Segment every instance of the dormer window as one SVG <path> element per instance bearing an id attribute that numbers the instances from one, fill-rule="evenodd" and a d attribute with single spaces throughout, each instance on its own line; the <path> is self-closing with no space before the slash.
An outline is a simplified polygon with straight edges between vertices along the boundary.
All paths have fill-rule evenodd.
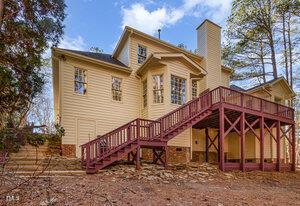
<path id="1" fill-rule="evenodd" d="M 139 45 L 138 46 L 138 63 L 141 64 L 144 62 L 147 56 L 147 48 L 145 46 Z"/>
<path id="2" fill-rule="evenodd" d="M 74 92 L 78 94 L 82 94 L 82 95 L 86 94 L 87 90 L 87 84 L 86 71 L 82 69 L 78 68 L 75 68 L 74 81 Z"/>

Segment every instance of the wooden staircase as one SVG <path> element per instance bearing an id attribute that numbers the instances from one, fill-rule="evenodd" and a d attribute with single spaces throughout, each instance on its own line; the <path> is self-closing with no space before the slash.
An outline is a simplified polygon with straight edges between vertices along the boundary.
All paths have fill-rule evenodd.
<path id="1" fill-rule="evenodd" d="M 166 153 L 167 142 L 187 129 L 198 123 L 203 121 L 222 105 L 226 105 L 229 107 L 238 111 L 246 111 L 250 114 L 258 115 L 265 114 L 267 118 L 283 119 L 293 121 L 293 109 L 285 106 L 244 93 L 224 87 L 219 87 L 211 91 L 205 91 L 197 98 L 190 101 L 178 108 L 163 116 L 156 120 L 148 120 L 139 118 L 127 123 L 116 129 L 101 136 L 97 136 L 97 138 L 85 144 L 81 145 L 81 158 L 82 166 L 86 169 L 87 173 L 94 173 L 98 170 L 102 169 L 116 161 L 123 159 L 127 155 L 132 155 L 138 168 L 139 162 L 139 158 L 140 148 L 146 147 L 164 149 Z"/>
<path id="2" fill-rule="evenodd" d="M 87 173 L 94 173 L 98 170 L 102 169 L 116 161 L 123 159 L 130 154 L 138 154 L 141 147 L 161 147 L 166 146 L 168 141 L 200 121 L 204 119 L 211 114 L 211 110 L 209 108 L 211 104 L 208 97 L 209 93 L 205 92 L 197 98 L 176 109 L 156 120 L 147 120 L 138 118 L 106 134 L 99 136 L 95 139 L 81 146 L 82 162 L 82 166 L 86 169 Z"/>

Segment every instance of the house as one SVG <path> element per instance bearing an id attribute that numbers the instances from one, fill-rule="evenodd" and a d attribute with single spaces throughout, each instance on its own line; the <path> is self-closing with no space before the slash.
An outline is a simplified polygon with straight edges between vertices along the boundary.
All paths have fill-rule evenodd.
<path id="1" fill-rule="evenodd" d="M 230 86 L 230 76 L 233 70 L 221 64 L 221 27 L 206 19 L 197 29 L 197 52 L 193 53 L 130 27 L 125 27 L 121 37 L 112 55 L 108 54 L 52 48 L 54 111 L 58 121 L 67 131 L 62 141 L 63 155 L 81 157 L 84 167 L 92 173 L 127 155 L 139 165 L 140 157 L 167 164 L 167 162 L 184 163 L 190 161 L 218 161 L 221 170 L 234 169 L 250 170 L 255 169 L 293 169 L 295 148 L 293 109 L 282 105 L 287 102 L 295 95 L 282 77 L 249 90 L 244 90 L 235 86 Z M 286 157 L 287 150 L 290 156 Z"/>

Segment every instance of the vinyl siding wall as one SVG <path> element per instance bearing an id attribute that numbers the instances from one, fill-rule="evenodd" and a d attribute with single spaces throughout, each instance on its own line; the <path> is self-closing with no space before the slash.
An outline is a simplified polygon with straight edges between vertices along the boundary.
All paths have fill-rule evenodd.
<path id="1" fill-rule="evenodd" d="M 98 135 L 100 135 L 110 131 L 138 117 L 140 113 L 140 80 L 133 75 L 106 68 L 69 58 L 68 57 L 66 62 L 61 61 L 60 67 L 61 71 L 62 105 L 62 111 L 61 122 L 66 131 L 66 134 L 63 138 L 63 144 L 76 144 L 77 147 L 85 142 L 94 138 Z M 86 70 L 87 74 L 87 94 L 85 95 L 74 94 L 74 67 L 78 67 Z M 122 102 L 117 102 L 112 100 L 111 87 L 111 82 L 112 76 L 118 77 L 122 79 Z M 79 155 L 79 151 L 78 149 L 77 155 Z"/>

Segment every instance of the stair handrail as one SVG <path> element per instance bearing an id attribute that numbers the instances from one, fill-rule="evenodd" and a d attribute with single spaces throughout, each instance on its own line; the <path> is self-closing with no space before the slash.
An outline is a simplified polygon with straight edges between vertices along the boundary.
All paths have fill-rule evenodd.
<path id="1" fill-rule="evenodd" d="M 137 133 L 133 140 L 140 140 L 140 134 L 142 127 L 149 129 L 149 133 L 146 133 L 148 139 L 154 138 L 154 132 L 156 128 L 157 130 L 156 124 L 159 124 L 160 128 L 160 136 L 162 137 L 171 130 L 177 125 L 199 114 L 212 106 L 216 103 L 231 103 L 230 100 L 235 104 L 240 104 L 239 106 L 246 108 L 250 106 L 245 105 L 245 98 L 259 99 L 260 105 L 260 111 L 268 113 L 268 111 L 263 111 L 262 103 L 265 102 L 276 106 L 276 114 L 282 113 L 288 113 L 283 117 L 289 118 L 293 118 L 293 113 L 294 109 L 290 107 L 257 97 L 246 93 L 231 89 L 226 87 L 221 86 L 209 91 L 205 90 L 205 92 L 201 93 L 196 99 L 191 100 L 186 103 L 155 120 L 152 120 L 137 118 L 103 135 L 99 135 L 94 139 L 80 146 L 82 149 L 82 161 L 84 162 L 84 157 L 83 151 L 85 147 L 86 149 L 87 158 L 86 162 L 90 161 L 90 149 L 92 144 L 96 146 L 95 150 L 99 149 L 95 144 L 103 139 L 104 140 L 110 136 L 126 129 L 131 131 L 132 127 L 136 127 Z M 171 119 L 171 125 L 169 121 L 167 129 L 163 120 L 166 119 L 181 110 L 185 112 L 186 107 L 188 110 L 188 114 L 179 120 L 178 114 Z M 115 150 L 121 146 L 129 145 L 132 141 L 132 132 L 127 137 L 127 141 L 122 142 L 111 149 L 109 146 L 105 146 L 105 148 L 109 148 L 107 154 L 111 151 Z M 141 127 L 141 122 L 149 122 Z M 240 95 L 236 97 L 231 94 L 235 94 Z M 228 97 L 235 97 L 233 98 L 228 100 Z M 281 107 L 285 110 L 279 111 Z M 153 128 L 152 134 L 150 129 Z M 195 109 L 193 113 L 191 109 Z M 241 101 L 239 103 L 239 96 Z M 249 108 L 252 109 L 253 105 Z M 176 119 L 174 124 L 174 118 Z"/>
<path id="2" fill-rule="evenodd" d="M 139 118 L 137 118 L 115 129 L 100 136 L 100 135 L 96 138 L 82 145 L 80 145 L 81 149 L 82 164 L 88 166 L 90 165 L 90 163 L 95 161 L 95 159 L 99 160 L 106 157 L 115 151 L 128 145 L 135 141 L 139 141 L 141 138 L 141 134 L 139 133 L 148 128 L 149 123 L 154 123 L 159 124 L 154 120 L 150 120 Z M 151 135 L 145 132 L 142 134 Z M 123 135 L 121 137 L 118 135 Z M 112 147 L 112 143 L 114 144 Z M 86 159 L 85 155 L 86 153 Z M 148 138 L 150 137 L 145 137 Z"/>
<path id="3" fill-rule="evenodd" d="M 177 108 L 173 110 L 168 113 L 157 119 L 155 120 L 158 122 L 160 122 L 162 130 L 160 131 L 164 133 L 168 130 L 166 129 L 170 129 L 172 127 L 166 128 L 164 128 L 163 125 L 162 120 L 174 114 L 179 111 L 185 109 L 183 108 L 191 107 L 189 106 L 196 102 L 200 102 L 201 100 L 205 100 L 204 96 L 205 97 L 207 97 L 208 103 L 209 104 L 204 106 L 206 107 L 200 108 L 196 108 L 198 109 L 196 113 L 190 114 L 189 114 L 188 118 L 190 118 L 193 116 L 197 115 L 203 111 L 205 109 L 209 108 L 211 105 L 212 104 L 210 96 L 211 92 L 215 90 L 210 91 L 206 90 L 204 92 L 200 94 L 197 98 L 191 100 Z M 181 122 L 185 121 L 185 119 L 184 118 Z M 179 124 L 180 122 L 176 123 Z"/>

